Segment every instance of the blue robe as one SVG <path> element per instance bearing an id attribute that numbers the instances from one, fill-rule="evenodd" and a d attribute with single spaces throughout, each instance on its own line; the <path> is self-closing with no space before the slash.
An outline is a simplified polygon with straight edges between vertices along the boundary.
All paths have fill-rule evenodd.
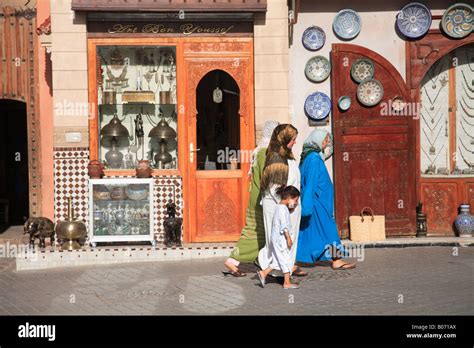
<path id="1" fill-rule="evenodd" d="M 346 252 L 341 243 L 334 217 L 334 189 L 328 172 L 324 162 L 318 153 L 314 152 L 308 155 L 300 165 L 301 179 L 301 204 L 302 210 L 296 260 L 300 262 L 311 263 L 322 260 L 332 260 L 330 245 L 338 249 L 337 256 L 341 258 L 346 256 Z"/>

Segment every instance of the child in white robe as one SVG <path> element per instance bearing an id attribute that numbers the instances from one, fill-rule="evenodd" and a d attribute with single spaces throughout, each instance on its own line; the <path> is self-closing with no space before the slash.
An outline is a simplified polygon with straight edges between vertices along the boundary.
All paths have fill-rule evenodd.
<path id="1" fill-rule="evenodd" d="M 259 278 L 262 286 L 264 288 L 266 276 L 273 270 L 280 270 L 284 275 L 284 280 L 283 289 L 297 289 L 300 285 L 292 283 L 290 277 L 293 264 L 293 260 L 291 250 L 295 238 L 291 223 L 290 214 L 294 210 L 297 205 L 300 194 L 299 190 L 293 186 L 282 186 L 277 190 L 277 194 L 281 197 L 280 203 L 276 206 L 273 217 L 269 250 L 270 258 L 270 266 L 264 270 L 256 272 Z"/>

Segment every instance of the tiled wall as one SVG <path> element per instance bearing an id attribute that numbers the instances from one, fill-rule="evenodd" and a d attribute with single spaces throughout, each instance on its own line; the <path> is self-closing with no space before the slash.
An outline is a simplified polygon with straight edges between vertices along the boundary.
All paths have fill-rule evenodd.
<path id="1" fill-rule="evenodd" d="M 88 148 L 55 148 L 54 155 L 55 190 L 54 195 L 54 203 L 55 221 L 62 220 L 67 217 L 67 198 L 72 196 L 75 215 L 78 219 L 84 221 L 88 226 L 89 214 L 89 177 L 87 173 L 87 166 L 89 162 L 89 153 Z M 166 215 L 166 205 L 169 201 L 173 201 L 177 206 L 177 216 L 182 218 L 183 212 L 183 201 L 182 180 L 180 176 L 160 176 L 155 178 L 154 189 L 154 225 L 155 237 L 158 242 L 162 242 L 164 239 L 163 220 Z"/>

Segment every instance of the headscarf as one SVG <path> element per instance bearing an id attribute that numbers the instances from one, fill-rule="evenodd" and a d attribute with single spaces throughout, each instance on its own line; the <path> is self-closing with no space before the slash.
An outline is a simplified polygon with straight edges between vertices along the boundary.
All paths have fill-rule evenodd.
<path id="1" fill-rule="evenodd" d="M 314 129 L 305 140 L 303 144 L 302 152 L 301 156 L 300 165 L 302 164 L 304 160 L 309 154 L 313 152 L 318 153 L 321 158 L 325 161 L 326 157 L 322 148 L 322 144 L 325 138 L 330 134 L 328 131 L 320 129 Z"/>
<path id="2" fill-rule="evenodd" d="M 253 150 L 249 172 L 248 174 L 251 175 L 252 168 L 255 163 L 258 152 L 262 149 L 268 147 L 272 135 L 274 130 L 279 124 L 279 121 L 269 120 L 264 123 L 264 125 L 262 131 L 262 137 L 259 141 L 256 148 Z"/>
<path id="3" fill-rule="evenodd" d="M 291 140 L 297 136 L 298 132 L 296 128 L 290 124 L 281 124 L 274 129 L 270 142 L 267 149 L 265 164 L 260 184 L 261 192 L 265 191 L 269 188 L 271 184 L 283 185 L 287 184 L 289 170 L 288 165 L 288 160 L 294 159 L 293 153 L 287 146 L 291 141 Z"/>
<path id="4" fill-rule="evenodd" d="M 287 147 L 291 140 L 297 136 L 298 132 L 294 126 L 290 124 L 280 124 L 275 128 L 269 143 L 267 150 L 267 159 L 272 153 L 276 153 L 286 160 L 290 159 L 294 159 L 294 154 L 293 156 L 292 150 Z"/>

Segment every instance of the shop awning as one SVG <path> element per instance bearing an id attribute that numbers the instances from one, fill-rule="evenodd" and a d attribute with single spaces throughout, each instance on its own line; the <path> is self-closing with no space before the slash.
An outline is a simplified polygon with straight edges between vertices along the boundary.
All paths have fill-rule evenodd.
<path id="1" fill-rule="evenodd" d="M 266 12 L 267 8 L 267 0 L 72 0 L 72 10 L 79 11 L 106 12 L 177 12 L 181 11 L 190 12 Z"/>

